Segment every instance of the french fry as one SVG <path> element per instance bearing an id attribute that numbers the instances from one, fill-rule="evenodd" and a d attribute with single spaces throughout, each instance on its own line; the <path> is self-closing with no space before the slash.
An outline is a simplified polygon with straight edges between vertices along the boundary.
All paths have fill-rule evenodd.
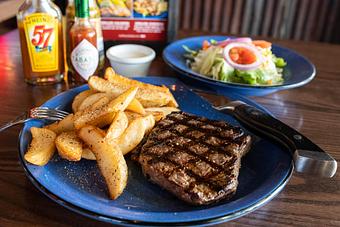
<path id="1" fill-rule="evenodd" d="M 128 119 L 125 113 L 120 111 L 118 111 L 113 120 L 107 132 L 99 128 L 98 129 L 98 130 L 105 139 L 109 141 L 110 140 L 115 142 L 115 139 L 119 137 L 124 131 L 127 128 L 128 124 Z M 96 158 L 92 151 L 87 147 L 83 147 L 81 157 L 90 160 L 96 160 Z"/>
<path id="2" fill-rule="evenodd" d="M 128 119 L 128 122 L 130 122 L 137 118 L 142 117 L 144 116 L 138 113 L 132 112 L 127 110 L 125 111 L 124 112 Z"/>
<path id="3" fill-rule="evenodd" d="M 106 97 L 102 97 L 90 106 L 88 107 L 84 110 L 82 111 L 90 110 L 94 110 L 102 107 L 109 103 L 111 101 Z M 78 113 L 77 111 L 76 115 Z"/>
<path id="4" fill-rule="evenodd" d="M 108 93 L 100 92 L 99 93 L 95 93 L 90 95 L 84 99 L 82 103 L 79 105 L 78 110 L 79 111 L 83 110 L 87 108 L 92 105 L 100 99 L 104 97 L 107 97 L 110 101 L 117 97 L 117 96 L 112 93 Z M 126 109 L 144 115 L 145 113 L 144 107 L 142 105 L 135 97 L 127 107 Z"/>
<path id="5" fill-rule="evenodd" d="M 107 108 L 107 103 L 108 105 L 109 101 L 107 97 L 102 97 L 96 102 L 90 106 L 83 110 L 76 113 L 74 117 L 75 121 L 74 122 L 74 128 L 79 129 L 87 124 L 91 124 L 96 125 L 100 127 L 102 127 L 108 124 L 110 124 L 113 119 L 114 115 L 114 113 L 109 114 L 105 112 Z"/>
<path id="6" fill-rule="evenodd" d="M 115 74 L 113 79 L 109 83 L 109 81 L 96 76 L 91 77 L 88 82 L 91 89 L 96 90 L 100 92 L 104 92 L 113 93 L 116 95 L 120 94 L 126 90 L 131 87 L 137 87 L 141 88 L 137 91 L 136 97 L 144 107 L 153 107 L 166 106 L 171 100 L 175 100 L 168 88 L 164 87 L 156 86 L 129 79 Z"/>
<path id="7" fill-rule="evenodd" d="M 135 96 L 139 88 L 130 88 L 125 92 L 114 99 L 107 104 L 98 107 L 94 109 L 86 109 L 80 112 L 81 113 L 77 112 L 75 116 L 74 125 L 76 129 L 80 129 L 86 125 L 92 125 L 102 127 L 112 122 L 114 115 L 117 111 L 124 111 L 129 104 Z M 107 97 L 102 97 L 105 98 Z"/>
<path id="8" fill-rule="evenodd" d="M 63 158 L 70 161 L 78 161 L 81 159 L 82 155 L 82 142 L 75 132 L 76 131 L 67 131 L 69 132 L 64 132 L 57 136 L 55 142 L 58 152 L 59 155 Z"/>
<path id="9" fill-rule="evenodd" d="M 115 116 L 109 128 L 105 137 L 107 140 L 111 141 L 116 139 L 117 138 L 124 132 L 128 125 L 128 119 L 125 113 L 121 111 L 118 111 Z"/>
<path id="10" fill-rule="evenodd" d="M 100 170 L 106 182 L 111 199 L 117 199 L 123 191 L 126 186 L 128 177 L 128 172 L 126 163 L 123 155 L 119 148 L 110 144 L 103 138 L 101 134 L 96 127 L 92 126 L 85 126 L 79 130 L 78 134 L 81 139 L 88 145 L 95 156 Z"/>
<path id="11" fill-rule="evenodd" d="M 113 135 L 114 133 L 113 138 L 116 138 L 120 136 L 126 128 L 128 124 L 128 121 L 126 115 L 124 114 L 123 117 L 119 117 L 118 114 L 118 113 L 125 113 L 120 111 L 116 114 L 112 124 L 111 125 L 114 124 L 115 121 L 116 123 L 117 128 L 114 128 L 116 129 L 120 131 L 121 132 L 114 131 L 114 129 L 110 126 L 110 128 L 108 130 L 108 132 L 104 131 L 103 129 L 97 128 L 98 132 L 100 132 L 102 137 L 106 137 L 110 130 L 110 129 L 111 128 Z M 85 146 L 83 146 L 81 157 L 82 158 L 89 160 L 96 160 L 96 158 L 92 151 L 87 147 Z M 124 116 L 126 117 L 126 127 L 125 125 L 124 127 L 125 123 L 122 123 L 125 121 Z M 118 123 L 117 120 L 114 120 L 117 118 L 121 118 Z M 111 136 L 110 134 L 109 136 Z"/>
<path id="12" fill-rule="evenodd" d="M 172 94 L 169 89 L 167 89 L 167 93 L 169 96 L 170 97 L 171 97 L 167 105 L 169 107 L 177 107 L 179 106 L 177 102 Z M 162 85 L 162 87 L 168 88 L 166 86 Z"/>
<path id="13" fill-rule="evenodd" d="M 177 108 L 173 107 L 149 107 L 151 108 L 147 108 L 145 109 L 146 113 L 160 112 L 164 113 L 165 117 L 166 116 L 171 113 L 173 112 L 177 112 L 181 111 Z"/>
<path id="14" fill-rule="evenodd" d="M 164 113 L 162 112 L 153 112 L 149 113 L 152 114 L 156 122 L 157 122 L 165 118 L 166 117 Z"/>
<path id="15" fill-rule="evenodd" d="M 117 97 L 114 93 L 110 93 L 98 92 L 100 93 L 95 93 L 90 95 L 84 99 L 80 105 L 79 104 L 78 111 L 79 111 L 83 110 L 92 105 L 96 102 L 101 98 L 106 97 L 111 101 L 113 99 Z M 127 107 L 126 109 L 134 112 L 139 113 L 144 115 L 145 113 L 144 107 L 142 105 L 138 100 L 134 98 L 131 102 Z"/>
<path id="16" fill-rule="evenodd" d="M 118 145 L 121 151 L 124 155 L 126 154 L 135 148 L 142 140 L 145 134 L 147 133 L 154 127 L 155 123 L 154 117 L 150 114 L 150 115 L 143 117 L 138 118 L 132 121 L 122 135 L 118 138 L 117 138 L 115 143 Z M 109 144 L 114 144 L 111 140 Z"/>
<path id="17" fill-rule="evenodd" d="M 111 112 L 124 111 L 134 98 L 139 89 L 137 88 L 139 87 L 132 87 L 120 95 L 116 98 L 111 101 L 108 105 L 108 111 Z"/>
<path id="18" fill-rule="evenodd" d="M 146 113 L 143 106 L 138 100 L 139 99 L 134 98 L 131 102 L 127 107 L 126 109 L 133 112 L 138 113 L 142 115 L 146 115 L 144 114 Z"/>
<path id="19" fill-rule="evenodd" d="M 137 86 L 141 88 L 141 90 L 158 90 L 158 91 L 163 93 L 164 92 L 168 97 L 168 102 L 167 106 L 174 107 L 178 107 L 178 105 L 175 99 L 170 91 L 167 87 L 163 85 L 161 86 L 157 86 L 137 81 L 138 80 L 133 80 L 118 74 L 110 67 L 108 67 L 105 72 L 104 78 L 108 80 L 110 82 L 114 84 L 129 84 L 133 86 Z"/>
<path id="20" fill-rule="evenodd" d="M 92 94 L 85 98 L 79 106 L 78 109 L 78 111 L 81 111 L 89 107 L 90 106 L 91 106 L 95 103 L 100 99 L 107 96 L 106 95 L 105 93 L 95 93 L 93 94 Z"/>
<path id="21" fill-rule="evenodd" d="M 179 112 L 180 110 L 174 107 L 153 107 L 149 108 L 145 108 L 146 113 L 148 114 L 152 114 L 155 118 L 156 121 L 159 121 L 164 118 L 169 114 L 172 112 Z"/>
<path id="22" fill-rule="evenodd" d="M 100 131 L 102 136 L 105 137 L 107 133 L 107 131 L 103 129 L 99 128 L 98 127 L 98 131 Z"/>
<path id="23" fill-rule="evenodd" d="M 108 97 L 104 97 L 100 99 L 97 102 L 83 110 L 76 113 L 74 117 L 74 126 L 77 130 L 86 125 L 95 125 L 100 127 L 104 127 L 104 126 L 109 124 L 113 121 L 114 113 L 110 113 L 106 112 L 107 106 L 109 102 Z"/>
<path id="24" fill-rule="evenodd" d="M 96 93 L 97 92 L 93 90 L 86 90 L 80 93 L 76 96 L 75 97 L 72 103 L 72 109 L 74 113 L 78 111 L 79 104 L 80 105 L 83 101 L 83 100 L 92 94 Z"/>
<path id="25" fill-rule="evenodd" d="M 113 82 L 116 72 L 114 71 L 112 67 L 107 67 L 104 74 L 104 78 L 110 82 Z"/>
<path id="26" fill-rule="evenodd" d="M 92 151 L 88 148 L 83 148 L 82 152 L 81 157 L 82 158 L 89 160 L 96 160 L 96 158 Z"/>
<path id="27" fill-rule="evenodd" d="M 116 86 L 108 81 L 102 78 L 95 76 L 93 76 L 89 78 L 88 83 L 91 89 L 92 89 L 98 92 L 111 93 L 112 93 L 116 96 L 117 96 L 122 93 L 129 88 L 127 87 L 129 86 Z"/>
<path id="28" fill-rule="evenodd" d="M 57 134 L 58 135 L 63 132 L 72 131 L 74 130 L 74 114 L 70 114 L 65 117 L 65 118 L 60 121 L 57 121 L 51 124 L 44 127 L 45 128 L 51 130 Z"/>
<path id="29" fill-rule="evenodd" d="M 81 157 L 86 159 L 89 160 L 96 160 L 96 158 L 92 151 L 86 146 L 88 145 L 83 144 Z M 103 137 L 105 137 L 107 133 L 106 132 L 105 130 L 98 128 L 97 127 L 97 131 L 102 134 L 100 135 Z"/>
<path id="30" fill-rule="evenodd" d="M 157 86 L 150 84 L 145 83 L 122 76 L 116 73 L 112 68 L 113 67 L 108 67 L 105 72 L 104 77 L 108 81 L 113 84 L 119 84 L 124 85 L 128 87 L 138 87 L 141 89 L 153 90 L 155 91 L 164 92 L 169 89 L 168 88 L 164 86 Z"/>
<path id="31" fill-rule="evenodd" d="M 33 164 L 41 166 L 46 165 L 53 155 L 55 151 L 55 143 L 56 133 L 55 133 L 51 130 L 45 128 L 41 128 L 33 127 L 30 129 L 32 136 L 32 140 L 27 152 L 24 156 L 25 160 Z"/>

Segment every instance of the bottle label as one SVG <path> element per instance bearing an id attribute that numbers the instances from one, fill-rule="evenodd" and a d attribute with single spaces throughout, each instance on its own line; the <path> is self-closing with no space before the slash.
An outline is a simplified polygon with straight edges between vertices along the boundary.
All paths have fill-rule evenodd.
<path id="1" fill-rule="evenodd" d="M 97 68 L 98 64 L 98 51 L 96 47 L 91 43 L 88 40 L 84 39 L 74 48 L 71 54 L 71 61 L 74 68 L 78 74 L 86 80 L 88 80 L 89 77 L 93 75 Z"/>
<path id="2" fill-rule="evenodd" d="M 24 27 L 26 39 L 29 55 L 31 66 L 33 72 L 45 72 L 58 70 L 59 63 L 58 36 L 58 19 L 48 14 L 44 13 L 35 13 L 25 17 L 24 22 Z"/>

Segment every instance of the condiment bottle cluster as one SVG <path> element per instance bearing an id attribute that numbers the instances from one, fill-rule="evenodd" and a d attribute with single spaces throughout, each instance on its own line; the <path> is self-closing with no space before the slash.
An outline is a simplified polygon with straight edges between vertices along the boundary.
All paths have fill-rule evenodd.
<path id="1" fill-rule="evenodd" d="M 100 12 L 97 4 L 95 0 L 69 0 L 66 12 L 66 33 L 64 37 L 63 30 L 62 15 L 60 9 L 50 0 L 26 0 L 19 9 L 17 16 L 18 25 L 20 36 L 21 48 L 25 80 L 27 83 L 40 85 L 41 84 L 51 84 L 61 82 L 65 76 L 65 68 L 69 70 L 69 81 L 76 83 L 85 83 L 90 76 L 100 72 L 104 65 L 104 48 L 101 24 Z"/>

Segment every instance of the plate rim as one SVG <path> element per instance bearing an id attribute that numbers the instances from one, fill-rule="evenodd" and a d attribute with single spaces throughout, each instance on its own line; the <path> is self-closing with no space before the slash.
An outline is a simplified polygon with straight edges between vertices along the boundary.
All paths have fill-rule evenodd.
<path id="1" fill-rule="evenodd" d="M 316 74 L 316 67 L 308 58 L 289 48 L 281 46 L 282 45 L 273 44 L 274 47 L 280 48 L 290 52 L 302 59 L 311 66 L 312 74 L 307 77 L 306 79 L 296 83 L 285 84 L 271 85 L 251 85 L 238 83 L 228 82 L 224 82 L 210 78 L 206 77 L 205 76 L 193 71 L 188 71 L 190 70 L 185 71 L 172 63 L 169 60 L 166 56 L 169 48 L 181 41 L 185 41 L 195 39 L 204 38 L 208 39 L 217 38 L 221 38 L 234 37 L 236 36 L 208 35 L 203 36 L 193 36 L 177 40 L 173 42 L 166 46 L 162 53 L 162 57 L 166 64 L 176 71 L 190 77 L 190 78 L 197 79 L 204 82 L 226 88 L 250 89 L 269 90 L 271 89 L 276 90 L 289 89 L 299 87 L 304 85 L 310 82 L 315 78 Z"/>
<path id="2" fill-rule="evenodd" d="M 294 165 L 292 164 L 286 177 L 279 186 L 267 196 L 253 205 L 236 212 L 226 215 L 219 216 L 214 218 L 195 221 L 185 222 L 153 222 L 137 221 L 126 219 L 115 218 L 100 214 L 96 212 L 93 212 L 68 202 L 52 193 L 45 187 L 39 183 L 29 171 L 21 155 L 19 157 L 20 163 L 24 170 L 26 175 L 29 179 L 32 184 L 44 195 L 53 202 L 55 202 L 65 208 L 83 216 L 108 223 L 115 224 L 134 226 L 166 226 L 170 224 L 174 224 L 182 226 L 189 226 L 206 224 L 211 225 L 233 220 L 248 214 L 257 209 L 263 206 L 269 202 L 279 194 L 284 188 L 291 178 L 294 171 Z M 19 134 L 19 138 L 23 132 L 23 128 Z M 20 149 L 20 142 L 18 141 L 19 151 Z"/>
<path id="3" fill-rule="evenodd" d="M 254 209 L 258 208 L 257 204 L 259 203 L 267 197 L 270 197 L 267 202 L 273 198 L 276 194 L 271 197 L 272 194 L 280 192 L 288 181 L 292 173 L 293 166 L 291 162 L 288 168 L 286 174 L 279 184 L 275 185 L 267 195 L 254 203 L 236 211 L 221 216 L 215 216 L 215 217 L 197 220 L 181 222 L 174 220 L 162 222 L 150 222 L 141 220 L 137 221 L 132 220 L 128 219 L 127 223 L 124 218 L 124 223 L 117 217 L 113 218 L 112 216 L 107 217 L 107 215 L 99 214 L 94 211 L 89 210 L 85 208 L 80 207 L 76 205 L 66 201 L 60 198 L 51 192 L 50 194 L 42 192 L 46 195 L 51 199 L 61 205 L 67 207 L 67 203 L 72 205 L 68 205 L 70 210 L 101 221 L 110 222 L 118 224 L 129 224 L 144 223 L 157 223 L 156 225 L 164 224 L 163 225 L 169 224 L 180 223 L 188 223 L 188 225 L 192 225 L 194 223 L 209 223 L 207 222 L 217 223 L 219 219 L 221 222 L 231 220 L 238 217 L 242 216 L 252 211 L 253 209 L 249 211 L 243 211 L 253 206 L 257 206 Z M 28 168 L 27 163 L 23 159 L 22 155 L 20 153 L 19 156 L 21 163 L 24 168 L 26 174 L 30 180 L 39 190 L 43 187 L 44 189 L 48 191 L 48 189 L 41 185 L 30 172 L 27 168 Z M 165 83 L 177 83 L 186 87 L 187 87 L 188 91 L 194 93 L 186 86 L 182 82 L 176 78 L 170 77 L 150 77 L 147 79 L 152 79 L 165 80 L 164 84 Z M 44 105 L 52 99 L 59 97 L 59 98 L 68 93 L 79 92 L 87 88 L 86 84 L 63 92 L 53 97 L 46 101 L 43 105 Z M 18 138 L 19 152 L 22 153 L 20 144 L 24 128 L 23 128 L 20 133 Z M 262 106 L 242 95 L 234 94 L 238 97 L 240 97 L 245 100 L 249 100 L 255 103 L 255 105 Z M 82 210 L 86 210 L 88 212 L 84 213 Z M 85 214 L 87 213 L 96 214 L 92 215 Z M 142 79 L 146 77 L 141 77 L 138 79 Z M 283 185 L 279 191 L 278 188 Z M 40 186 L 35 184 L 40 184 L 41 188 Z M 242 212 L 246 212 L 243 215 Z M 235 213 L 237 215 L 231 215 Z M 206 102 L 208 101 L 202 99 Z M 118 223 L 116 222 L 118 219 Z M 114 222 L 112 221 L 117 220 Z"/>

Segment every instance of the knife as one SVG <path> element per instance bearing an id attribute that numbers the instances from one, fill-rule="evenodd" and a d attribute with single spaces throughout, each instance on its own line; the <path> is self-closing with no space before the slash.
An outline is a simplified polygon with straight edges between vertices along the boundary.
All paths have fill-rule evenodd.
<path id="1" fill-rule="evenodd" d="M 297 172 L 305 174 L 312 175 L 319 177 L 326 177 L 330 178 L 334 176 L 337 169 L 337 164 L 336 160 L 306 137 L 294 129 L 267 113 L 253 106 L 247 104 L 241 101 L 232 101 L 225 105 L 221 106 L 215 106 L 214 108 L 219 111 L 234 116 L 241 124 L 250 129 L 263 134 L 277 141 L 288 148 L 292 154 L 295 170 Z"/>

